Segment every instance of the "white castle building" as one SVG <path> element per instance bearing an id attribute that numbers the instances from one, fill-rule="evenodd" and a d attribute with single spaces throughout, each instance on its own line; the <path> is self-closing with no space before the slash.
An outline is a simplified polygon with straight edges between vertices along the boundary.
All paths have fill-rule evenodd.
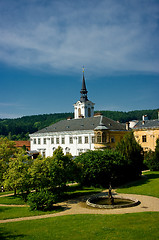
<path id="1" fill-rule="evenodd" d="M 52 156 L 54 151 L 60 146 L 62 147 L 64 154 L 70 153 L 74 156 L 77 156 L 81 153 L 85 152 L 89 150 L 99 149 L 109 147 L 113 147 L 116 142 L 120 141 L 122 137 L 126 132 L 125 125 L 119 123 L 103 116 L 99 114 L 94 115 L 94 103 L 88 100 L 87 94 L 88 92 L 86 88 L 84 73 L 83 71 L 83 77 L 82 88 L 80 92 L 81 94 L 80 100 L 74 104 L 74 119 L 69 119 L 60 121 L 36 132 L 30 135 L 31 147 L 31 151 L 37 151 L 43 156 L 47 157 Z"/>

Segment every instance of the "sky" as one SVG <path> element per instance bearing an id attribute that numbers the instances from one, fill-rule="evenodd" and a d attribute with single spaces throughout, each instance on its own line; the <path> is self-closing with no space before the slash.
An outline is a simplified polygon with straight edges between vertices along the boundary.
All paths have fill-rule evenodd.
<path id="1" fill-rule="evenodd" d="M 69 112 L 74 112 L 73 104 L 80 99 L 80 92 L 82 85 L 82 67 L 85 66 L 85 77 L 89 100 L 95 103 L 95 110 L 129 111 L 147 109 L 159 109 L 159 0 L 59 0 L 0 0 L 0 118 L 16 118 L 24 116 L 50 113 Z"/>

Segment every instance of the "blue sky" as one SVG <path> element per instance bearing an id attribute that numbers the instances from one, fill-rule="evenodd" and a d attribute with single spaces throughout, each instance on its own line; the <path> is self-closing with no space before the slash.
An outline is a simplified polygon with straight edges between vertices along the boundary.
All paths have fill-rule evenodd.
<path id="1" fill-rule="evenodd" d="M 80 99 L 80 91 L 82 83 L 82 67 L 85 66 L 85 75 L 88 92 L 88 98 L 95 103 L 95 110 L 111 110 L 126 111 L 142 109 L 155 109 L 159 107 L 159 1 L 157 0 L 59 0 L 0 0 L 0 84 L 0 118 L 14 118 L 29 115 L 63 112 L 72 112 L 74 103 Z"/>

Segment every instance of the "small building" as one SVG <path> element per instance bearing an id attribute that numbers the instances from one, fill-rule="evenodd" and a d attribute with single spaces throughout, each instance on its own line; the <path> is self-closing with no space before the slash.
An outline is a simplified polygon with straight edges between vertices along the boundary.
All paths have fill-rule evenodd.
<path id="1" fill-rule="evenodd" d="M 60 146 L 62 147 L 64 154 L 70 153 L 73 156 L 77 156 L 81 153 L 91 150 L 109 148 L 113 148 L 117 142 L 119 142 L 124 135 L 127 131 L 125 125 L 103 116 L 99 114 L 94 115 L 94 103 L 88 100 L 86 85 L 85 81 L 84 72 L 83 73 L 82 89 L 80 90 L 81 95 L 80 100 L 74 104 L 74 119 L 68 118 L 70 119 L 60 121 L 36 132 L 30 135 L 31 147 L 31 151 L 38 151 L 43 157 L 52 156 L 54 151 Z"/>
<path id="2" fill-rule="evenodd" d="M 152 120 L 148 120 L 147 114 L 143 116 L 141 121 L 138 121 L 134 127 L 132 128 L 133 130 L 136 141 L 140 144 L 143 149 L 144 152 L 146 152 L 150 150 L 155 151 L 156 143 L 156 141 L 159 137 L 159 110 L 158 113 L 158 119 Z"/>

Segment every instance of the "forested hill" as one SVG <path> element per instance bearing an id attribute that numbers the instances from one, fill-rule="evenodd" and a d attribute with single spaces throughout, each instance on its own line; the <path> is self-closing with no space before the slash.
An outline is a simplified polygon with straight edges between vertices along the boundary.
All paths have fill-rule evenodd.
<path id="1" fill-rule="evenodd" d="M 15 119 L 0 119 L 0 136 L 7 136 L 9 139 L 14 140 L 27 140 L 29 137 L 29 133 L 32 133 L 37 131 L 56 122 L 61 120 L 66 119 L 69 117 L 73 117 L 73 113 L 56 113 L 54 114 L 47 114 L 39 115 L 27 116 Z M 127 112 L 115 111 L 99 111 L 103 113 L 103 115 L 116 121 L 119 121 L 123 123 L 132 120 L 140 120 L 142 119 L 142 115 L 148 115 L 149 119 L 157 119 L 157 109 L 154 110 L 139 110 Z"/>

